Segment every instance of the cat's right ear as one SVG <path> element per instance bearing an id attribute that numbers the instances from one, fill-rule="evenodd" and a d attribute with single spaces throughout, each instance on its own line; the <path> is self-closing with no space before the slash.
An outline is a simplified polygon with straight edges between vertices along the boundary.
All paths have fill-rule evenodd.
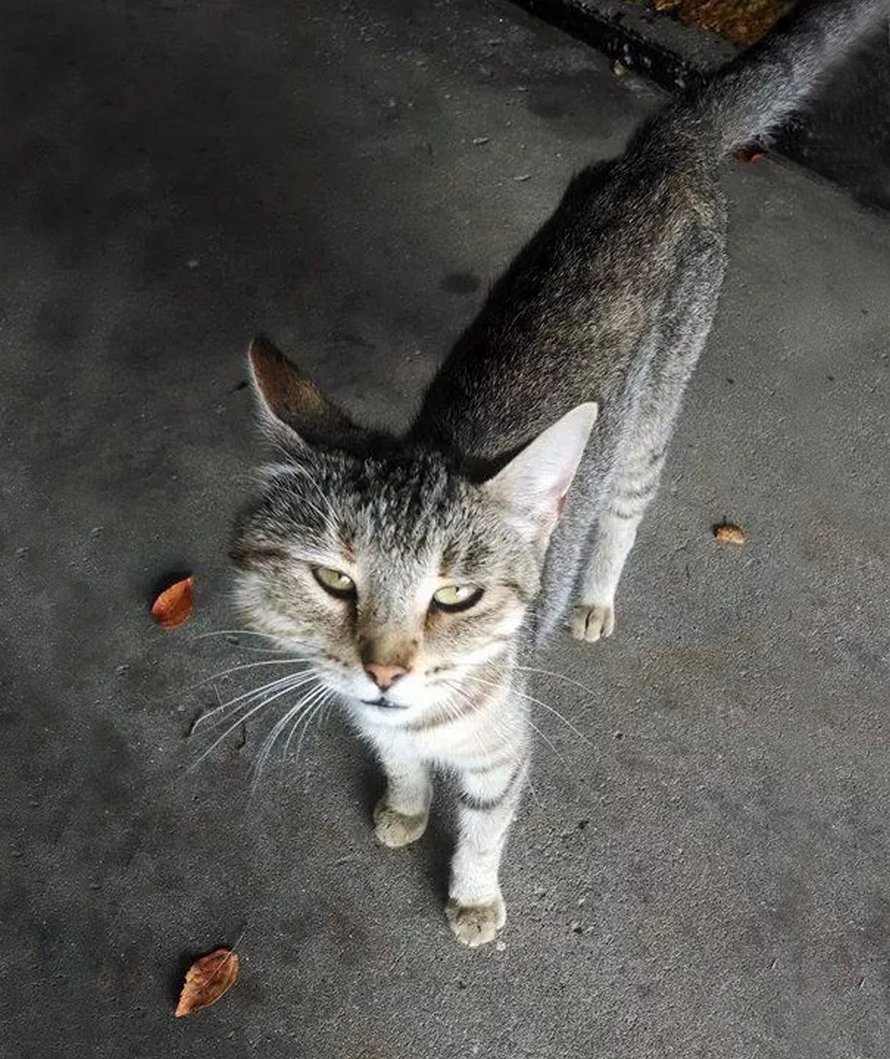
<path id="1" fill-rule="evenodd" d="M 315 447 L 338 448 L 347 446 L 361 434 L 360 429 L 338 408 L 326 399 L 317 386 L 294 365 L 267 339 L 261 336 L 254 339 L 248 351 L 251 379 L 259 410 L 260 421 L 264 432 L 273 443 L 292 451 Z"/>

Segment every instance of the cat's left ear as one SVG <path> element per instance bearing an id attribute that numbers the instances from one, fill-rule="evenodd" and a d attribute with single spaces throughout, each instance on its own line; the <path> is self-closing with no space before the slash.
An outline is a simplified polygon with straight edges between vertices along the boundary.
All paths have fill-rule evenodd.
<path id="1" fill-rule="evenodd" d="M 574 478 L 597 416 L 598 406 L 594 403 L 586 403 L 578 406 L 565 415 L 528 445 L 481 488 L 509 510 L 515 524 L 533 539 L 546 543 L 562 510 L 566 496 Z"/>
<path id="2" fill-rule="evenodd" d="M 293 451 L 318 445 L 331 448 L 345 447 L 363 433 L 346 414 L 326 399 L 317 386 L 294 365 L 267 339 L 260 335 L 251 344 L 248 354 L 253 388 L 258 401 L 261 426 L 273 442 Z"/>

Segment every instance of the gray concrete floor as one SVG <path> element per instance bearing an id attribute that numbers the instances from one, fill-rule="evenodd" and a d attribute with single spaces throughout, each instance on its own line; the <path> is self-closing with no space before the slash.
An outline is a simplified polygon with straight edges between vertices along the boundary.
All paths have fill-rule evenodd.
<path id="1" fill-rule="evenodd" d="M 542 677 L 538 692 L 589 735 L 587 747 L 544 710 L 535 784 L 517 825 L 503 880 L 511 914 L 501 948 L 472 954 L 454 944 L 441 917 L 448 813 L 417 848 L 395 855 L 373 846 L 367 816 L 376 778 L 364 753 L 334 718 L 290 768 L 273 767 L 250 799 L 252 757 L 271 719 L 247 726 L 191 771 L 209 737 L 186 735 L 197 712 L 250 685 L 244 673 L 193 684 L 252 657 L 241 645 L 194 635 L 230 626 L 226 531 L 256 456 L 241 357 L 254 329 L 266 329 L 359 416 L 400 423 L 491 280 L 550 209 L 574 168 L 617 151 L 656 96 L 641 82 L 615 80 L 603 59 L 504 3 L 464 0 L 435 3 L 146 2 L 140 5 L 2 0 L 5 35 L 0 394 L 3 594 L 0 951 L 3 1054 L 16 1057 L 350 1057 L 781 1057 L 885 1059 L 890 1041 L 890 754 L 887 731 L 890 228 L 828 187 L 770 163 L 728 169 L 733 257 L 718 323 L 689 394 L 662 491 L 625 576 L 616 638 L 594 651 L 564 640 L 540 663 L 594 689 Z M 170 998 L 188 955 L 240 937 L 243 980 L 215 1010 L 175 1023 Z M 154 628 L 146 606 L 158 576 L 187 567 L 198 577 L 196 619 L 176 633 Z M 720 549 L 709 528 L 726 515 L 750 531 L 744 550 Z"/>
<path id="2" fill-rule="evenodd" d="M 838 184 L 864 205 L 890 211 L 890 67 L 886 24 L 867 35 L 812 93 L 805 104 L 771 140 L 771 150 Z M 648 71 L 670 92 L 690 82 L 692 78 L 720 68 L 742 50 L 725 38 L 681 21 L 673 8 L 655 11 L 653 0 L 513 0 L 594 46 L 603 49 L 643 75 Z"/>

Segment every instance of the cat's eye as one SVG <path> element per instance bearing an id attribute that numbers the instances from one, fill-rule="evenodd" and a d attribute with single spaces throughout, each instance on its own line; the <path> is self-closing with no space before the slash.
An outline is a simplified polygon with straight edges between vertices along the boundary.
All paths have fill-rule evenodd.
<path id="1" fill-rule="evenodd" d="M 482 590 L 479 586 L 472 584 L 457 584 L 444 586 L 436 591 L 432 597 L 434 606 L 439 609 L 453 612 L 468 609 L 476 604 L 482 595 Z"/>
<path id="2" fill-rule="evenodd" d="M 338 570 L 325 567 L 312 567 L 312 573 L 316 580 L 328 593 L 339 598 L 353 598 L 356 593 L 356 587 L 354 581 L 345 574 Z"/>

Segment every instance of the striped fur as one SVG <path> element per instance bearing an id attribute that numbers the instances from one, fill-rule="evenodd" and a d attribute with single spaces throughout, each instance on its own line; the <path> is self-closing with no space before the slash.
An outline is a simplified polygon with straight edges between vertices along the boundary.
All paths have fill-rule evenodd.
<path id="1" fill-rule="evenodd" d="M 711 326 L 725 266 L 726 207 L 718 183 L 718 161 L 730 146 L 766 131 L 799 102 L 817 74 L 875 21 L 883 5 L 876 0 L 808 4 L 801 20 L 716 77 L 711 87 L 677 102 L 643 128 L 623 158 L 582 172 L 548 222 L 513 263 L 436 377 L 406 438 L 396 439 L 361 430 L 275 349 L 261 340 L 251 349 L 253 375 L 263 425 L 282 456 L 238 522 L 233 557 L 242 570 L 238 594 L 246 622 L 302 655 L 315 680 L 342 700 L 357 729 L 376 748 L 388 785 L 374 813 L 376 837 L 390 848 L 416 841 L 426 828 L 437 768 L 457 777 L 459 830 L 446 913 L 457 938 L 471 946 L 491 941 L 505 920 L 498 873 L 504 844 L 528 772 L 532 725 L 519 657 L 567 617 L 574 637 L 591 642 L 613 633 L 616 588 L 643 514 L 655 493 L 682 396 Z M 442 585 L 475 586 L 469 605 L 446 613 L 434 601 Z M 335 597 L 318 581 L 319 568 L 333 569 L 352 589 Z"/>

